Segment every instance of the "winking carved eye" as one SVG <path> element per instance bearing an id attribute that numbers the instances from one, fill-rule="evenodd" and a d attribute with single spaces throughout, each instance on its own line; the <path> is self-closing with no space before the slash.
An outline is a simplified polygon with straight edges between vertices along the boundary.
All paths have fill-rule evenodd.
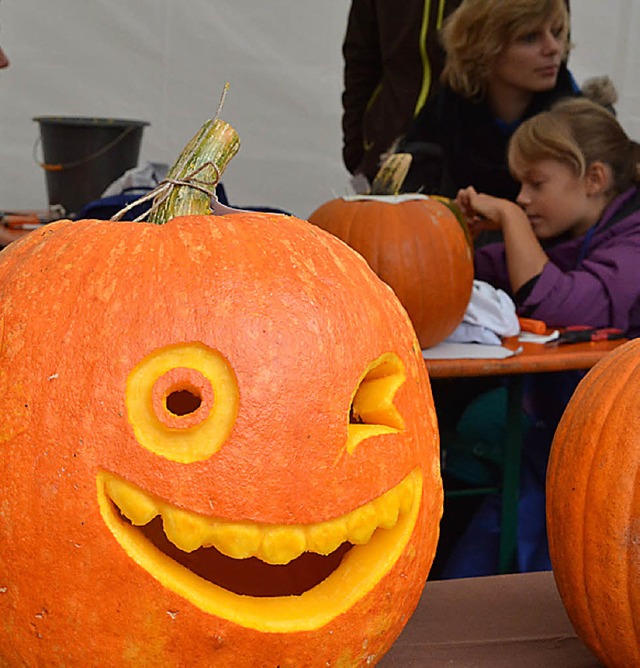
<path id="1" fill-rule="evenodd" d="M 379 434 L 394 433 L 401 431 L 405 428 L 405 423 L 393 402 L 397 391 L 405 381 L 406 375 L 403 365 L 399 357 L 393 353 L 385 353 L 369 365 L 362 378 L 356 390 L 351 403 L 348 431 L 347 452 L 352 455 L 354 450 L 363 440 Z"/>

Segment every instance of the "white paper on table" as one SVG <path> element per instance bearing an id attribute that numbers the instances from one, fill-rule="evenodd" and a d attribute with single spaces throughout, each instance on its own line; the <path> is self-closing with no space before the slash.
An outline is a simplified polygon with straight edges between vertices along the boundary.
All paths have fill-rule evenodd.
<path id="1" fill-rule="evenodd" d="M 496 345 L 475 343 L 463 343 L 444 341 L 435 346 L 422 350 L 423 359 L 503 359 L 517 354 L 522 351 L 522 348 L 512 350 L 500 345 Z"/>
<path id="2" fill-rule="evenodd" d="M 528 332 L 524 331 L 519 334 L 518 340 L 522 342 L 535 343 L 543 344 L 556 339 L 559 337 L 559 331 L 555 330 L 548 334 L 536 334 L 532 332 Z"/>

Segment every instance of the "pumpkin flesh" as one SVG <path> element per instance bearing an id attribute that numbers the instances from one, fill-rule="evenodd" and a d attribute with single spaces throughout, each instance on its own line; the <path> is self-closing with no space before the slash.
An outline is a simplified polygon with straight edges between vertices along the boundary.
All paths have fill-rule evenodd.
<path id="1" fill-rule="evenodd" d="M 171 544 L 183 543 L 182 550 L 189 552 L 196 548 L 192 524 L 197 524 L 198 541 L 214 541 L 219 551 L 235 559 L 244 559 L 257 556 L 264 562 L 285 565 L 303 553 L 330 554 L 335 543 L 344 544 L 343 534 L 347 531 L 347 540 L 355 538 L 362 546 L 352 548 L 345 556 L 341 550 L 333 571 L 306 591 L 299 592 L 295 598 L 280 594 L 266 597 L 238 595 L 193 573 L 191 569 L 177 568 L 175 559 L 171 559 L 141 539 L 139 533 L 120 520 L 107 502 L 111 476 L 101 475 L 98 484 L 102 517 L 118 541 L 134 560 L 165 585 L 210 614 L 267 632 L 308 630 L 320 627 L 351 606 L 372 588 L 402 553 L 413 532 L 420 505 L 421 491 L 421 475 L 416 471 L 382 497 L 342 518 L 311 526 L 261 526 L 223 522 L 195 516 L 160 503 L 164 527 L 169 526 Z M 393 529 L 378 529 L 378 513 L 398 516 Z M 322 551 L 310 550 L 304 535 L 322 536 L 320 545 L 311 546 Z M 325 603 L 338 590 L 347 594 L 328 608 Z M 239 583 L 244 587 L 248 587 L 247 576 L 238 571 Z M 302 576 L 306 579 L 314 576 L 308 567 L 303 567 Z M 184 533 L 171 521 L 179 514 Z M 263 569 L 257 586 L 265 586 Z M 296 556 L 282 554 L 292 547 Z M 141 491 L 135 490 L 137 505 Z"/>

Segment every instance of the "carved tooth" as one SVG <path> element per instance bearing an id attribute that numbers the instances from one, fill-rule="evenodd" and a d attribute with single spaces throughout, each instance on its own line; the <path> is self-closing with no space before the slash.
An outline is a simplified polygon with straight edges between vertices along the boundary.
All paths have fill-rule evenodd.
<path id="1" fill-rule="evenodd" d="M 397 524 L 399 513 L 399 508 L 397 496 L 389 494 L 386 494 L 374 501 L 374 506 L 376 510 L 379 527 L 387 529 L 392 528 Z"/>
<path id="2" fill-rule="evenodd" d="M 257 525 L 242 523 L 212 522 L 209 526 L 209 531 L 205 544 L 214 546 L 222 553 L 230 557 L 240 559 L 247 558 L 256 555 L 259 551 L 262 539 L 262 529 Z"/>
<path id="3" fill-rule="evenodd" d="M 411 509 L 414 499 L 415 494 L 414 477 L 410 476 L 404 479 L 400 485 L 396 487 L 399 501 L 400 512 L 405 513 Z"/>
<path id="4" fill-rule="evenodd" d="M 347 517 L 347 526 L 348 540 L 355 544 L 364 544 L 368 542 L 377 527 L 377 519 L 375 510 L 373 504 L 368 504 L 350 513 Z"/>
<path id="5" fill-rule="evenodd" d="M 346 522 L 342 517 L 337 519 L 306 527 L 305 531 L 307 539 L 307 549 L 318 554 L 328 555 L 337 549 L 347 539 L 347 533 Z"/>
<path id="6" fill-rule="evenodd" d="M 190 552 L 201 547 L 203 543 L 207 538 L 210 533 L 210 529 L 211 521 L 206 518 L 175 508 L 165 506 L 162 513 L 164 530 L 167 537 L 172 543 L 185 552 Z"/>
<path id="7" fill-rule="evenodd" d="M 145 525 L 153 519 L 160 512 L 157 503 L 143 492 L 125 482 L 110 476 L 105 483 L 107 494 L 118 507 L 122 514 L 126 516 L 132 524 L 139 526 Z"/>
<path id="8" fill-rule="evenodd" d="M 306 545 L 306 539 L 304 529 L 299 526 L 280 527 L 276 526 L 265 528 L 260 552 L 258 556 L 267 563 L 272 564 L 287 564 L 305 551 Z"/>

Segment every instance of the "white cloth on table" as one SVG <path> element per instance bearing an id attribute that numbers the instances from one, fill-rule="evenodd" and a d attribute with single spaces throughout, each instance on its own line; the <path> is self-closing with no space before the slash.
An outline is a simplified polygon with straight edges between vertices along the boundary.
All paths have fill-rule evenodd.
<path id="1" fill-rule="evenodd" d="M 480 280 L 474 280 L 471 297 L 462 321 L 446 341 L 462 343 L 479 343 L 500 345 L 502 337 L 517 336 L 520 330 L 515 304 L 506 292 Z"/>

